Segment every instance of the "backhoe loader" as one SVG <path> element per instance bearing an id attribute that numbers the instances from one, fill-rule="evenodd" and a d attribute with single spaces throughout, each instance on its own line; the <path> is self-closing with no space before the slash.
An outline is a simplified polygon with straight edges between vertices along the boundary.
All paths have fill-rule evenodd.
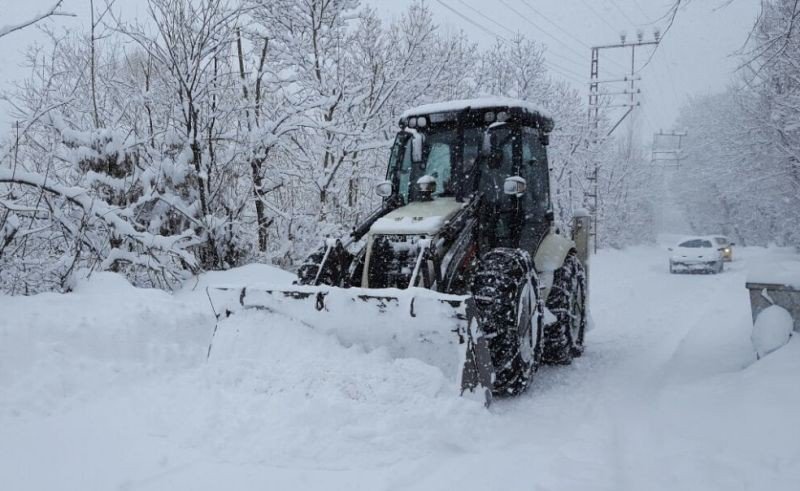
<path id="1" fill-rule="evenodd" d="M 516 395 L 527 389 L 540 363 L 568 364 L 583 352 L 587 318 L 587 266 L 589 223 L 586 213 L 575 213 L 569 232 L 555 223 L 551 197 L 547 148 L 554 121 L 526 102 L 500 97 L 433 103 L 403 112 L 390 156 L 385 180 L 374 187 L 382 205 L 347 237 L 330 238 L 301 265 L 294 287 L 247 286 L 209 288 L 209 295 L 220 320 L 244 308 L 261 309 L 299 319 L 311 327 L 334 335 L 347 345 L 358 344 L 370 349 L 386 346 L 396 357 L 417 357 L 452 374 L 462 394 L 477 394 L 489 404 L 493 396 Z"/>

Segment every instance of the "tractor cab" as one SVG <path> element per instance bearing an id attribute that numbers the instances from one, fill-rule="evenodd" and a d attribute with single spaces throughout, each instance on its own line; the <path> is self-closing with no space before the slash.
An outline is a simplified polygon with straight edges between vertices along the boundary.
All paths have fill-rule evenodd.
<path id="1" fill-rule="evenodd" d="M 462 203 L 480 199 L 480 226 L 479 240 L 487 247 L 519 247 L 532 251 L 549 227 L 551 221 L 548 165 L 546 147 L 553 122 L 524 101 L 499 98 L 488 98 L 426 105 L 404 112 L 400 119 L 400 127 L 391 154 L 386 180 L 377 186 L 378 194 L 403 206 L 414 205 L 417 210 L 425 207 L 418 202 L 445 200 Z"/>

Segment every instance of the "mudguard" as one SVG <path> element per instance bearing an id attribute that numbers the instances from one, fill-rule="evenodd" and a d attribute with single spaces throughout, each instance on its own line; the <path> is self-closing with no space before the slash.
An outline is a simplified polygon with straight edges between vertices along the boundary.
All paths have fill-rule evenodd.
<path id="1" fill-rule="evenodd" d="M 544 294 L 541 298 L 547 298 L 550 288 L 552 285 L 554 272 L 563 264 L 570 251 L 575 250 L 575 243 L 570 239 L 563 235 L 550 231 L 547 236 L 543 239 L 534 257 L 534 264 L 540 280 L 540 287 L 544 289 Z"/>

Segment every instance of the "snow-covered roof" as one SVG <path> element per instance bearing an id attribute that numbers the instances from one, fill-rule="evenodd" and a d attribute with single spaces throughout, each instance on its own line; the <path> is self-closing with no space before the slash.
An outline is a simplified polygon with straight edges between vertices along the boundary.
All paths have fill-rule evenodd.
<path id="1" fill-rule="evenodd" d="M 462 110 L 468 108 L 477 109 L 493 107 L 518 107 L 530 113 L 549 118 L 551 117 L 540 108 L 526 101 L 512 98 L 491 96 L 493 97 L 483 97 L 471 99 L 455 100 L 422 105 L 405 111 L 401 114 L 401 119 L 411 116 Z"/>

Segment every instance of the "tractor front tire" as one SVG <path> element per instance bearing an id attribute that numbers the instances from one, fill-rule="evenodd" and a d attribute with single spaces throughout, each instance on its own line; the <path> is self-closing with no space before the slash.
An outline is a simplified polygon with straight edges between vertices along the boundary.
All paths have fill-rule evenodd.
<path id="1" fill-rule="evenodd" d="M 541 360 L 541 351 L 542 317 L 537 299 L 537 281 L 530 256 L 524 251 L 508 248 L 496 248 L 485 254 L 481 259 L 474 276 L 471 290 L 476 305 L 478 324 L 488 340 L 492 363 L 495 371 L 493 394 L 499 396 L 520 394 L 526 389 Z"/>
<path id="2" fill-rule="evenodd" d="M 587 320 L 586 309 L 586 277 L 584 268 L 575 254 L 569 254 L 560 268 L 555 271 L 553 282 L 546 304 L 548 309 L 556 317 L 556 321 L 544 327 L 544 362 L 551 364 L 570 364 L 573 358 L 582 355 L 584 348 L 584 338 Z"/>

